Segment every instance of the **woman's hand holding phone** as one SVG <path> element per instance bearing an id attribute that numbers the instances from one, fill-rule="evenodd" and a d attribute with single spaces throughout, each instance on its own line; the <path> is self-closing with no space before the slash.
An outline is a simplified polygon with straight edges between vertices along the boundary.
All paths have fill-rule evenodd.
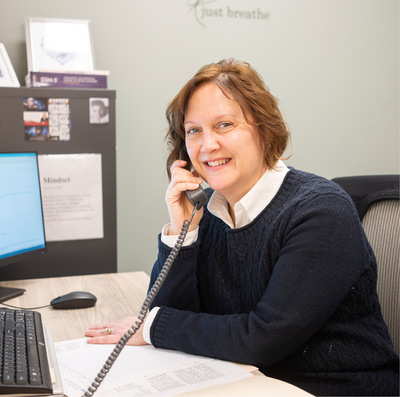
<path id="1" fill-rule="evenodd" d="M 184 168 L 187 163 L 183 160 L 176 160 L 171 168 L 171 180 L 166 193 L 165 198 L 170 218 L 171 223 L 168 234 L 171 235 L 179 235 L 184 220 L 189 220 L 193 211 L 193 206 L 190 202 L 185 193 L 188 190 L 196 190 L 203 181 L 200 177 L 196 176 L 186 169 Z M 189 231 L 196 229 L 203 214 L 203 207 L 202 209 L 197 210 L 190 226 Z"/>

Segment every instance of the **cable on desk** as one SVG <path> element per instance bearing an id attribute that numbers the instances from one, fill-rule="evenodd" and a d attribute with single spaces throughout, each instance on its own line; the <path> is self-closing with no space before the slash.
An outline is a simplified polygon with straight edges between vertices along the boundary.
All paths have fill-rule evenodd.
<path id="1" fill-rule="evenodd" d="M 97 375 L 92 383 L 82 397 L 91 397 L 95 393 L 123 349 L 129 340 L 139 329 L 143 323 L 148 310 L 165 280 L 168 273 L 182 246 L 195 213 L 198 208 L 196 204 L 193 210 L 190 220 L 186 220 L 184 221 L 178 238 L 176 243 L 165 262 L 156 280 L 148 293 L 148 294 L 141 307 L 139 314 L 138 319 L 124 335 L 122 336 L 100 371 Z"/>
<path id="2" fill-rule="evenodd" d="M 15 309 L 22 310 L 27 310 L 29 311 L 36 310 L 44 308 L 51 307 L 51 305 L 47 305 L 35 307 L 28 308 L 24 307 L 16 306 L 8 304 L 1 302 L 0 305 Z"/>

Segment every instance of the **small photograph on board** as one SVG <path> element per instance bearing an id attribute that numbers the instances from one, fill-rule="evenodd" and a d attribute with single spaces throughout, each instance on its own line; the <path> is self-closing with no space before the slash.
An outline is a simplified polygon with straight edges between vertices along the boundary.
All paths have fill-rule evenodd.
<path id="1" fill-rule="evenodd" d="M 46 98 L 25 97 L 23 101 L 24 112 L 25 111 L 47 111 L 47 98 Z"/>
<path id="2" fill-rule="evenodd" d="M 30 141 L 47 141 L 49 136 L 49 116 L 47 104 L 47 99 L 43 98 L 25 97 L 23 100 L 23 112 L 24 128 L 25 140 Z"/>
<path id="3" fill-rule="evenodd" d="M 44 141 L 48 140 L 49 125 L 47 111 L 41 117 L 41 112 L 34 112 L 28 111 L 30 112 L 24 112 L 24 122 L 25 136 L 25 140 L 34 141 Z"/>
<path id="4" fill-rule="evenodd" d="M 89 98 L 89 120 L 90 124 L 105 124 L 109 123 L 109 98 Z"/>
<path id="5" fill-rule="evenodd" d="M 71 129 L 69 99 L 67 98 L 45 98 L 27 97 L 23 99 L 23 108 L 24 132 L 26 141 L 70 141 L 70 130 Z"/>

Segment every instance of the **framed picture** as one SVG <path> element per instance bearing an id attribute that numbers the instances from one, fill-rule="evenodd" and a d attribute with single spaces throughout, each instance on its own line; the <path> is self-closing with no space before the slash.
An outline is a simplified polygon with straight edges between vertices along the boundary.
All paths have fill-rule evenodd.
<path id="1" fill-rule="evenodd" d="M 90 20 L 59 19 L 27 17 L 25 20 L 25 26 L 27 50 L 28 71 L 85 72 L 89 72 L 94 70 L 94 61 L 90 25 Z"/>
<path id="2" fill-rule="evenodd" d="M 5 87 L 20 87 L 19 82 L 12 65 L 7 53 L 6 49 L 3 43 L 0 43 L 0 86 Z"/>

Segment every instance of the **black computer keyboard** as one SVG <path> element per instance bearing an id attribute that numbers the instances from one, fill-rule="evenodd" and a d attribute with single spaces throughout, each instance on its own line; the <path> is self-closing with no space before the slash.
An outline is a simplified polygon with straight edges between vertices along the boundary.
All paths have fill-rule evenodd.
<path id="1" fill-rule="evenodd" d="M 40 313 L 32 311 L 1 309 L 0 310 L 0 394 L 52 394 L 52 385 L 48 362 L 41 318 Z"/>

